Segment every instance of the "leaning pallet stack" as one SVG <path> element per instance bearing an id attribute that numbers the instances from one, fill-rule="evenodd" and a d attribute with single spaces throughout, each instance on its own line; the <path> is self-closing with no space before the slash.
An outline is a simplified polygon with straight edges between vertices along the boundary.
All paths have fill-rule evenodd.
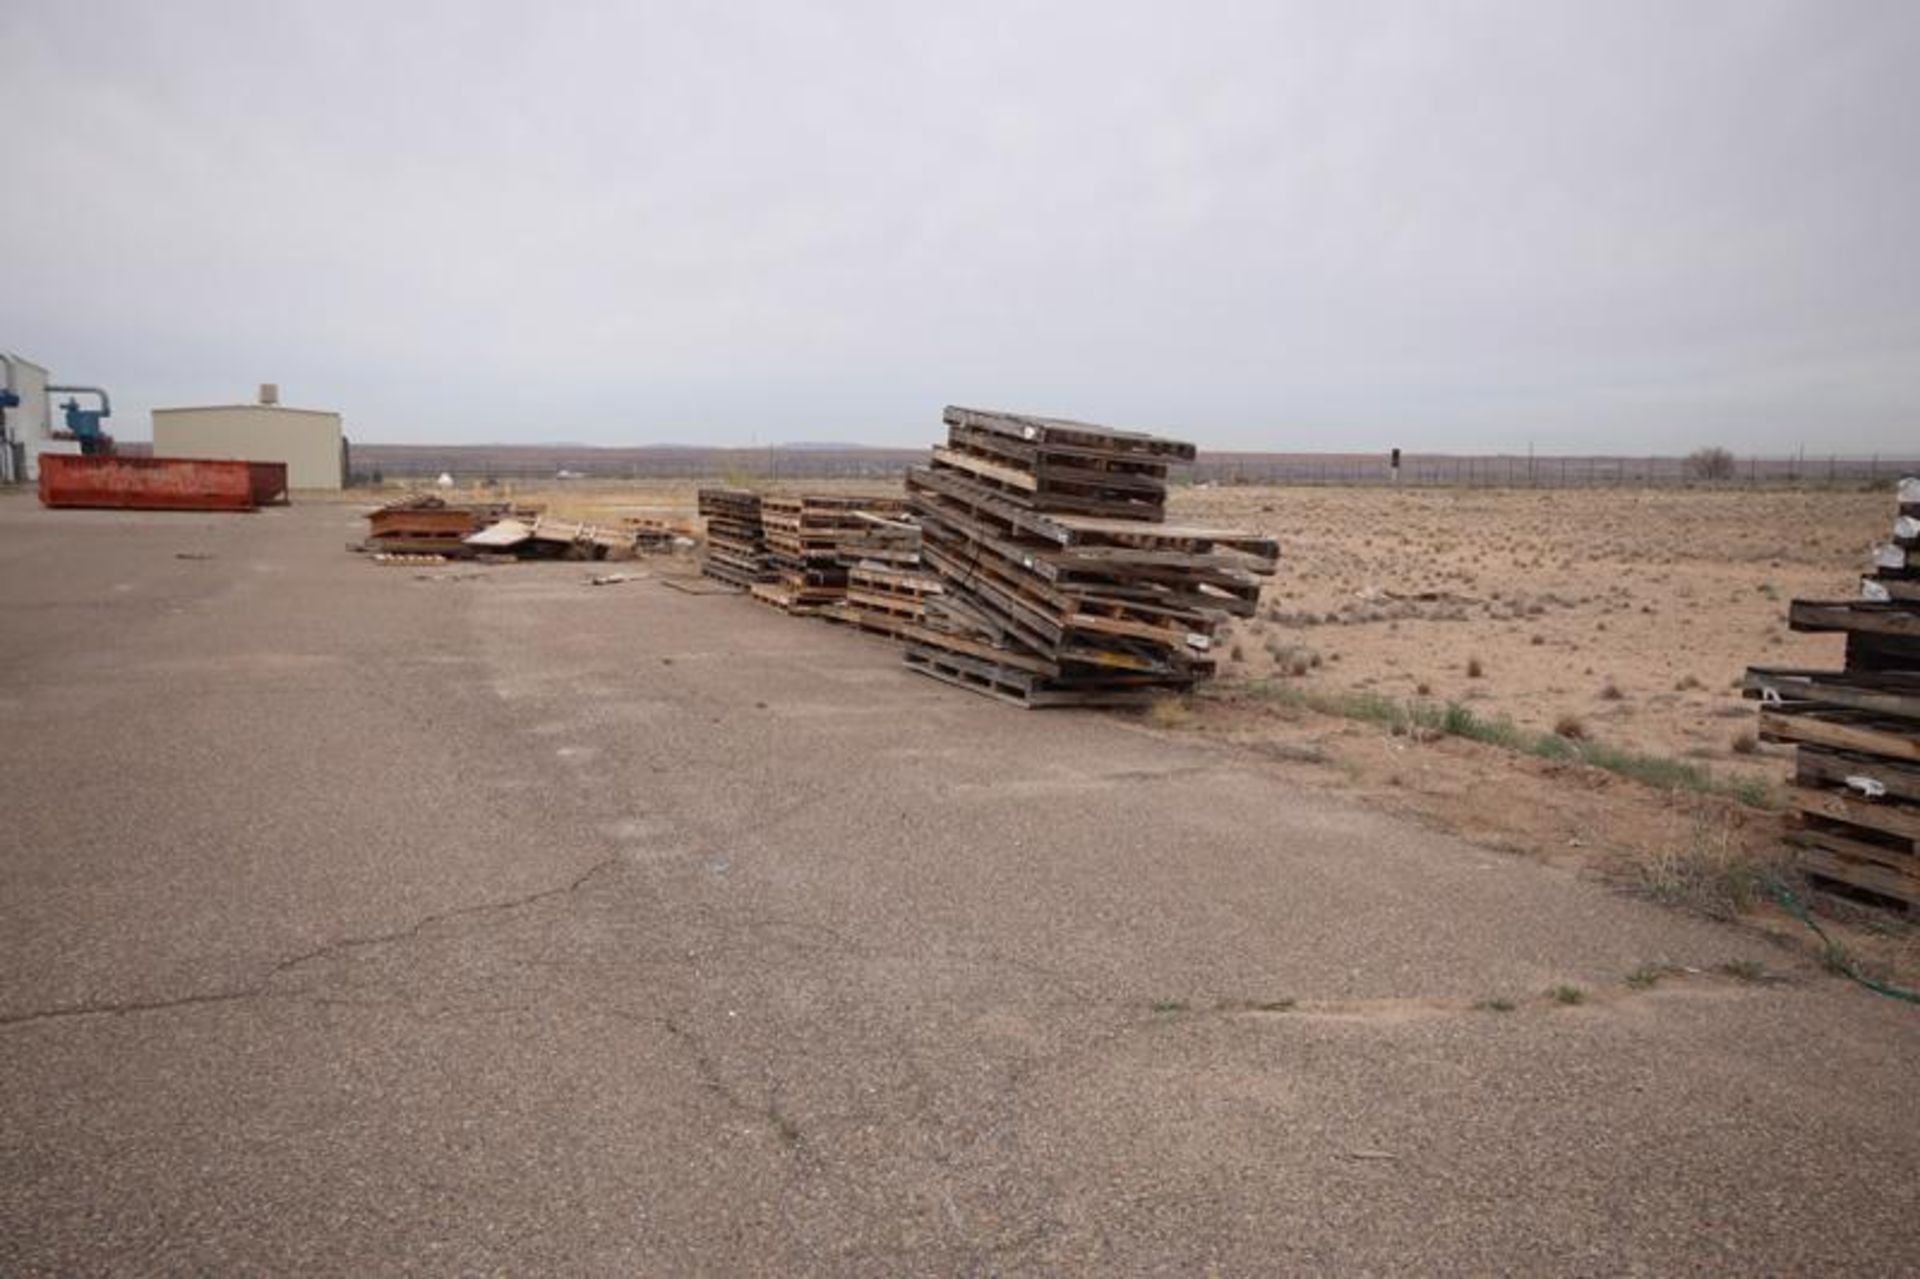
<path id="1" fill-rule="evenodd" d="M 866 535 L 871 526 L 866 514 L 878 507 L 881 514 L 902 506 L 897 500 L 817 493 L 763 497 L 761 506 L 770 561 L 778 572 L 778 581 L 754 587 L 753 597 L 795 614 L 817 614 L 844 601 L 849 572 L 841 560 L 840 546 L 845 540 Z"/>
<path id="2" fill-rule="evenodd" d="M 949 407 L 947 445 L 934 449 L 930 465 L 909 471 L 908 490 L 922 529 L 922 556 L 943 590 L 924 604 L 924 622 L 905 626 L 908 665 L 928 675 L 1026 706 L 1135 704 L 1191 685 L 1213 673 L 1212 640 L 1229 617 L 1253 615 L 1263 577 L 1275 571 L 1278 550 L 1274 540 L 1260 533 L 1165 524 L 1167 470 L 1196 456 L 1191 444 L 1080 423 Z"/>
<path id="3" fill-rule="evenodd" d="M 706 547 L 701 569 L 706 576 L 744 588 L 775 579 L 775 573 L 768 559 L 762 520 L 762 498 L 755 492 L 734 488 L 703 488 L 698 491 L 698 511 L 706 523 Z"/>
<path id="4" fill-rule="evenodd" d="M 1809 876 L 1897 902 L 1909 910 L 1920 908 L 1920 478 L 1902 480 L 1893 538 L 1874 550 L 1874 573 L 1863 581 L 1861 600 L 1833 602 L 1794 600 L 1788 622 L 1795 631 L 1845 634 L 1845 669 L 1839 672 L 1755 667 L 1747 671 L 1746 688 L 1761 699 L 1760 736 L 1796 746 L 1795 779 L 1789 794 L 1795 828 L 1789 837 L 1801 847 L 1800 865 Z"/>

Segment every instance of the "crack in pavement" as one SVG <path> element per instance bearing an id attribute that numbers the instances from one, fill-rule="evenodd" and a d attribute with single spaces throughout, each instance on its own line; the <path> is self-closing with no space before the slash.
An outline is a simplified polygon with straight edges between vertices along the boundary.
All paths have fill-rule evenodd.
<path id="1" fill-rule="evenodd" d="M 312 986 L 277 991 L 273 986 L 276 980 L 297 968 L 340 953 L 415 939 L 431 925 L 456 919 L 508 911 L 573 894 L 604 871 L 621 863 L 622 858 L 615 856 L 602 859 L 564 885 L 508 899 L 480 903 L 425 915 L 406 927 L 383 933 L 341 938 L 276 963 L 253 983 L 227 990 L 149 1000 L 97 1001 L 0 1014 L 0 1031 L 43 1022 L 101 1016 L 118 1016 L 273 998 L 296 998 L 312 992 Z"/>
<path id="2" fill-rule="evenodd" d="M 690 1060 L 699 1086 L 719 1097 L 728 1107 L 763 1125 L 790 1148 L 799 1148 L 802 1135 L 797 1124 L 780 1109 L 777 1098 L 777 1084 L 769 1074 L 766 1103 L 757 1106 L 727 1082 L 723 1071 L 700 1035 L 682 1020 L 670 1014 L 656 1017 L 633 1013 L 621 1008 L 599 1006 L 592 1011 L 639 1025 L 664 1030 Z"/>

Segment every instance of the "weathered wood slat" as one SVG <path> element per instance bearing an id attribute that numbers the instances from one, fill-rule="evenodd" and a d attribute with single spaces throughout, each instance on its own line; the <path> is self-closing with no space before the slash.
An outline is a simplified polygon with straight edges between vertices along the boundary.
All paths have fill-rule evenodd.
<path id="1" fill-rule="evenodd" d="M 1795 600 L 1789 605 L 1789 627 L 1795 631 L 1816 633 L 1857 632 L 1920 640 L 1920 611 L 1894 604 L 1881 604 L 1864 601 L 1831 602 Z"/>
<path id="2" fill-rule="evenodd" d="M 1807 873 L 1898 900 L 1910 907 L 1920 906 L 1920 878 L 1869 859 L 1852 855 L 1846 848 L 1833 846 L 1833 841 L 1814 832 L 1797 832 L 1790 838 L 1801 847 L 1799 865 Z"/>
<path id="3" fill-rule="evenodd" d="M 992 480 L 1011 488 L 1032 492 L 1039 489 L 1039 480 L 1033 474 L 952 449 L 935 447 L 932 457 L 941 464 Z"/>
<path id="4" fill-rule="evenodd" d="M 1878 787 L 1890 796 L 1913 802 L 1920 802 L 1920 767 L 1905 765 L 1881 758 L 1836 751 L 1820 746 L 1800 745 L 1795 752 L 1796 776 L 1800 784 L 1855 787 L 1856 783 Z"/>
<path id="5" fill-rule="evenodd" d="M 942 415 L 946 424 L 971 427 L 1006 434 L 1019 439 L 1106 449 L 1116 453 L 1139 453 L 1184 461 L 1192 461 L 1197 453 L 1194 445 L 1145 433 L 1123 430 L 1070 420 L 948 406 Z"/>
<path id="6" fill-rule="evenodd" d="M 1750 668 L 1743 682 L 1744 687 L 1781 698 L 1869 712 L 1877 715 L 1920 720 L 1920 687 L 1910 692 L 1892 688 L 1865 687 L 1844 674 L 1828 676 L 1789 674 Z"/>
<path id="7" fill-rule="evenodd" d="M 1878 802 L 1851 797 L 1843 792 L 1795 786 L 1788 789 L 1789 802 L 1800 812 L 1878 830 L 1910 840 L 1920 839 L 1920 810 L 1900 802 Z"/>
<path id="8" fill-rule="evenodd" d="M 1816 715 L 1787 715 L 1763 709 L 1760 714 L 1760 731 L 1763 736 L 1780 741 L 1805 742 L 1911 762 L 1920 762 L 1920 740 L 1881 728 L 1832 721 Z"/>
<path id="9" fill-rule="evenodd" d="M 1877 598 L 1912 603 L 1920 602 L 1920 578 L 1911 580 L 1889 577 L 1862 579 L 1862 597 L 1871 601 Z"/>

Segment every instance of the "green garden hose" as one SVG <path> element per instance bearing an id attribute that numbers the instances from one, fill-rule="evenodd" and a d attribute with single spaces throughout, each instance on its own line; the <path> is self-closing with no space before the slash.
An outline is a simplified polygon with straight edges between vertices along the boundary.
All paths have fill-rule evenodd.
<path id="1" fill-rule="evenodd" d="M 1790 914 L 1809 928 L 1823 944 L 1826 965 L 1832 970 L 1879 995 L 1920 1006 L 1920 994 L 1884 983 L 1860 973 L 1845 948 L 1832 940 L 1811 917 L 1806 907 L 1792 890 L 1774 876 L 1767 876 L 1767 886 L 1774 899 Z"/>

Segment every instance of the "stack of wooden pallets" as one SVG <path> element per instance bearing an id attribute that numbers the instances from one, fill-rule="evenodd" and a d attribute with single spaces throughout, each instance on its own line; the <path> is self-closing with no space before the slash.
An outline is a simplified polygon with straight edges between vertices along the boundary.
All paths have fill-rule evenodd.
<path id="1" fill-rule="evenodd" d="M 924 620 L 926 599 L 940 591 L 939 582 L 920 568 L 920 527 L 904 510 L 905 501 L 889 499 L 876 510 L 872 504 L 858 512 L 863 528 L 848 533 L 838 544 L 838 560 L 847 577 L 843 600 L 823 611 L 826 617 L 875 633 L 899 638 L 906 624 Z"/>
<path id="2" fill-rule="evenodd" d="M 738 488 L 703 488 L 698 491 L 698 511 L 706 523 L 706 547 L 701 569 L 705 575 L 747 589 L 773 580 L 776 575 L 768 556 L 762 519 L 762 500 L 759 494 Z"/>
<path id="3" fill-rule="evenodd" d="M 905 499 L 868 499 L 855 514 L 860 526 L 843 534 L 836 547 L 838 561 L 845 568 L 888 566 L 912 570 L 920 566 L 920 527 L 906 512 Z"/>
<path id="4" fill-rule="evenodd" d="M 924 603 L 922 620 L 903 626 L 908 665 L 931 676 L 1027 706 L 1132 704 L 1190 686 L 1213 673 L 1212 641 L 1228 617 L 1253 615 L 1263 579 L 1275 570 L 1278 552 L 1274 539 L 1257 532 L 1171 525 L 1164 521 L 1169 466 L 1194 460 L 1192 444 L 1075 422 L 948 407 L 948 441 L 906 479 L 913 510 L 922 527 L 922 558 L 943 589 Z"/>
<path id="5" fill-rule="evenodd" d="M 654 517 L 629 516 L 622 519 L 621 524 L 632 536 L 635 549 L 641 552 L 655 554 L 671 551 L 678 540 L 686 536 L 686 531 L 676 523 Z"/>
<path id="6" fill-rule="evenodd" d="M 1920 478 L 1901 481 L 1894 537 L 1877 548 L 1859 600 L 1834 602 L 1794 600 L 1788 622 L 1795 631 L 1841 633 L 1847 636 L 1844 669 L 1839 672 L 1755 667 L 1746 674 L 1746 690 L 1761 699 L 1760 729 L 1763 739 L 1795 745 L 1795 778 L 1790 794 L 1794 828 L 1789 837 L 1802 848 L 1800 865 L 1810 876 L 1895 901 L 1910 911 L 1920 907 Z"/>
<path id="7" fill-rule="evenodd" d="M 816 614 L 840 605 L 845 599 L 849 570 L 842 557 L 842 545 L 874 537 L 874 520 L 899 511 L 905 503 L 893 499 L 815 493 L 795 495 L 766 495 L 760 501 L 769 559 L 779 575 L 776 582 L 755 586 L 753 597 L 795 614 Z"/>

